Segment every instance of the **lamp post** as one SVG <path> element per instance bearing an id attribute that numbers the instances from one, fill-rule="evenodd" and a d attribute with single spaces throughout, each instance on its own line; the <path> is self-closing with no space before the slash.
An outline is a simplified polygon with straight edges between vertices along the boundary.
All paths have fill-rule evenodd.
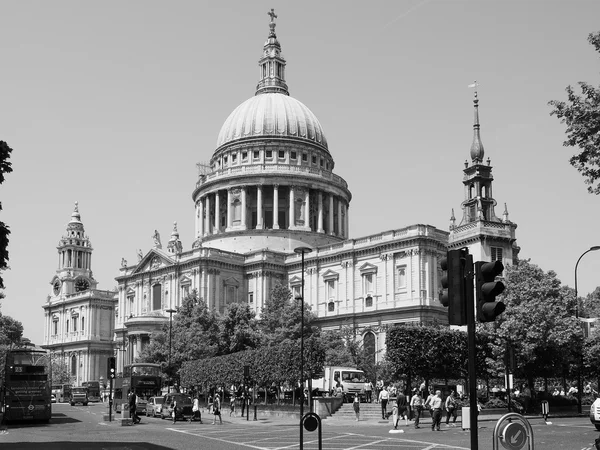
<path id="1" fill-rule="evenodd" d="M 169 343 L 168 364 L 168 393 L 170 393 L 171 379 L 171 348 L 172 340 L 172 314 L 177 310 L 170 308 L 165 311 L 170 314 L 169 315 Z"/>
<path id="2" fill-rule="evenodd" d="M 576 307 L 575 311 L 576 313 L 576 318 L 579 318 L 579 305 L 578 298 L 577 275 L 577 271 L 578 265 L 583 256 L 591 251 L 595 251 L 600 250 L 600 246 L 592 246 L 582 254 L 577 261 L 575 266 L 574 275 L 575 297 Z M 578 402 L 578 414 L 582 414 L 582 381 L 581 374 L 583 367 L 583 352 L 581 355 L 579 371 L 578 372 L 578 390 L 577 394 Z"/>
<path id="3" fill-rule="evenodd" d="M 308 247 L 298 247 L 293 250 L 297 253 L 301 255 L 301 327 L 300 354 L 300 370 L 301 392 L 300 414 L 301 418 L 300 423 L 300 449 L 303 449 L 303 436 L 304 402 L 304 381 L 303 377 L 304 365 L 304 277 L 305 255 L 306 253 L 310 253 L 312 249 Z M 310 411 L 312 412 L 312 405 L 309 404 Z"/>

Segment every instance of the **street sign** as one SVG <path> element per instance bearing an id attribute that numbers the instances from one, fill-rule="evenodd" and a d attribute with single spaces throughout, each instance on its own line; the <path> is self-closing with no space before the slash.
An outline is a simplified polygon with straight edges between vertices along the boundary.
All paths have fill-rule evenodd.
<path id="1" fill-rule="evenodd" d="M 527 433 L 525 428 L 522 423 L 514 422 L 510 423 L 504 428 L 501 442 L 504 447 L 509 450 L 521 450 L 527 441 Z"/>

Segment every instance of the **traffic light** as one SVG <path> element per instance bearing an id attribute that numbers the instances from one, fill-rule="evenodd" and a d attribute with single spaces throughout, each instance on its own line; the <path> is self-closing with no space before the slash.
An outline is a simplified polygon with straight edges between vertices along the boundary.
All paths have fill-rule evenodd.
<path id="1" fill-rule="evenodd" d="M 506 307 L 504 303 L 496 301 L 496 296 L 501 294 L 505 288 L 504 284 L 499 281 L 495 281 L 496 277 L 502 273 L 504 267 L 501 261 L 487 262 L 479 261 L 475 263 L 476 279 L 476 292 L 477 320 L 481 322 L 493 322 L 504 311 Z"/>
<path id="2" fill-rule="evenodd" d="M 110 379 L 115 379 L 116 375 L 116 358 L 114 357 L 109 357 L 108 360 L 107 378 Z"/>
<path id="3" fill-rule="evenodd" d="M 442 288 L 439 299 L 443 306 L 448 307 L 448 318 L 451 325 L 467 325 L 466 302 L 466 293 L 465 288 L 466 284 L 465 273 L 467 266 L 468 249 L 464 248 L 462 249 L 447 251 L 447 256 L 441 259 L 440 263 L 443 273 L 441 281 Z"/>

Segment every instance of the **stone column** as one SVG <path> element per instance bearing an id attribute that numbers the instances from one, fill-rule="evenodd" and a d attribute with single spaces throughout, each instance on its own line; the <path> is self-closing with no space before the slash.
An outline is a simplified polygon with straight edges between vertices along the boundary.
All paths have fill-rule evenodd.
<path id="1" fill-rule="evenodd" d="M 219 224 L 220 206 L 220 198 L 218 189 L 215 193 L 215 213 L 214 226 L 213 233 L 215 234 L 219 233 L 220 227 L 219 229 L 220 222 Z"/>
<path id="2" fill-rule="evenodd" d="M 241 194 L 242 208 L 241 215 L 242 229 L 247 229 L 247 187 L 242 185 L 241 190 Z"/>
<path id="3" fill-rule="evenodd" d="M 334 235 L 334 200 L 333 195 L 329 194 L 329 201 L 330 205 L 329 210 L 329 233 L 330 235 Z"/>
<path id="4" fill-rule="evenodd" d="M 206 198 L 206 218 L 205 222 L 206 224 L 204 232 L 206 236 L 210 234 L 210 197 L 207 193 Z"/>
<path id="5" fill-rule="evenodd" d="M 198 223 L 197 237 L 202 237 L 204 234 L 204 223 L 203 204 L 204 200 L 205 199 L 201 198 L 198 203 L 198 216 L 199 214 Z"/>
<path id="6" fill-rule="evenodd" d="M 227 229 L 231 228 L 232 224 L 232 219 L 231 200 L 231 188 L 227 189 Z"/>
<path id="7" fill-rule="evenodd" d="M 258 185 L 257 188 L 257 224 L 256 229 L 262 229 L 264 228 L 263 223 L 263 210 L 262 189 L 262 185 Z"/>
<path id="8" fill-rule="evenodd" d="M 323 196 L 322 191 L 318 191 L 318 222 L 317 226 L 318 226 L 317 232 L 322 233 L 324 232 L 323 227 Z"/>
<path id="9" fill-rule="evenodd" d="M 279 229 L 278 216 L 278 202 L 279 198 L 278 193 L 278 183 L 273 186 L 274 191 L 273 192 L 273 229 Z"/>
<path id="10" fill-rule="evenodd" d="M 343 219 L 342 212 L 342 203 L 341 199 L 339 199 L 338 204 L 338 235 L 341 237 L 343 237 L 343 230 L 342 223 Z"/>
<path id="11" fill-rule="evenodd" d="M 345 214 L 346 212 L 345 219 L 346 224 L 345 233 L 347 238 L 349 238 L 350 235 L 349 230 L 349 204 L 345 204 Z"/>
<path id="12" fill-rule="evenodd" d="M 311 229 L 310 212 L 310 190 L 307 188 L 305 192 L 305 224 L 304 224 L 307 229 Z"/>
<path id="13" fill-rule="evenodd" d="M 295 213 L 294 202 L 295 198 L 294 193 L 294 186 L 290 186 L 289 189 L 289 224 L 288 229 L 294 229 L 295 227 Z"/>

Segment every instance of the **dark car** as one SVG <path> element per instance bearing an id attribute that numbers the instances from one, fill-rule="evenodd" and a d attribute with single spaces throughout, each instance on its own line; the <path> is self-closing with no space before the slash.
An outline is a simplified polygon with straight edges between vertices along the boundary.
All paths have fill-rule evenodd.
<path id="1" fill-rule="evenodd" d="M 172 417 L 173 405 L 174 401 L 177 401 L 176 420 L 191 420 L 193 417 L 193 413 L 192 408 L 193 406 L 191 397 L 189 395 L 177 393 L 165 394 L 160 415 L 162 419 Z"/>

